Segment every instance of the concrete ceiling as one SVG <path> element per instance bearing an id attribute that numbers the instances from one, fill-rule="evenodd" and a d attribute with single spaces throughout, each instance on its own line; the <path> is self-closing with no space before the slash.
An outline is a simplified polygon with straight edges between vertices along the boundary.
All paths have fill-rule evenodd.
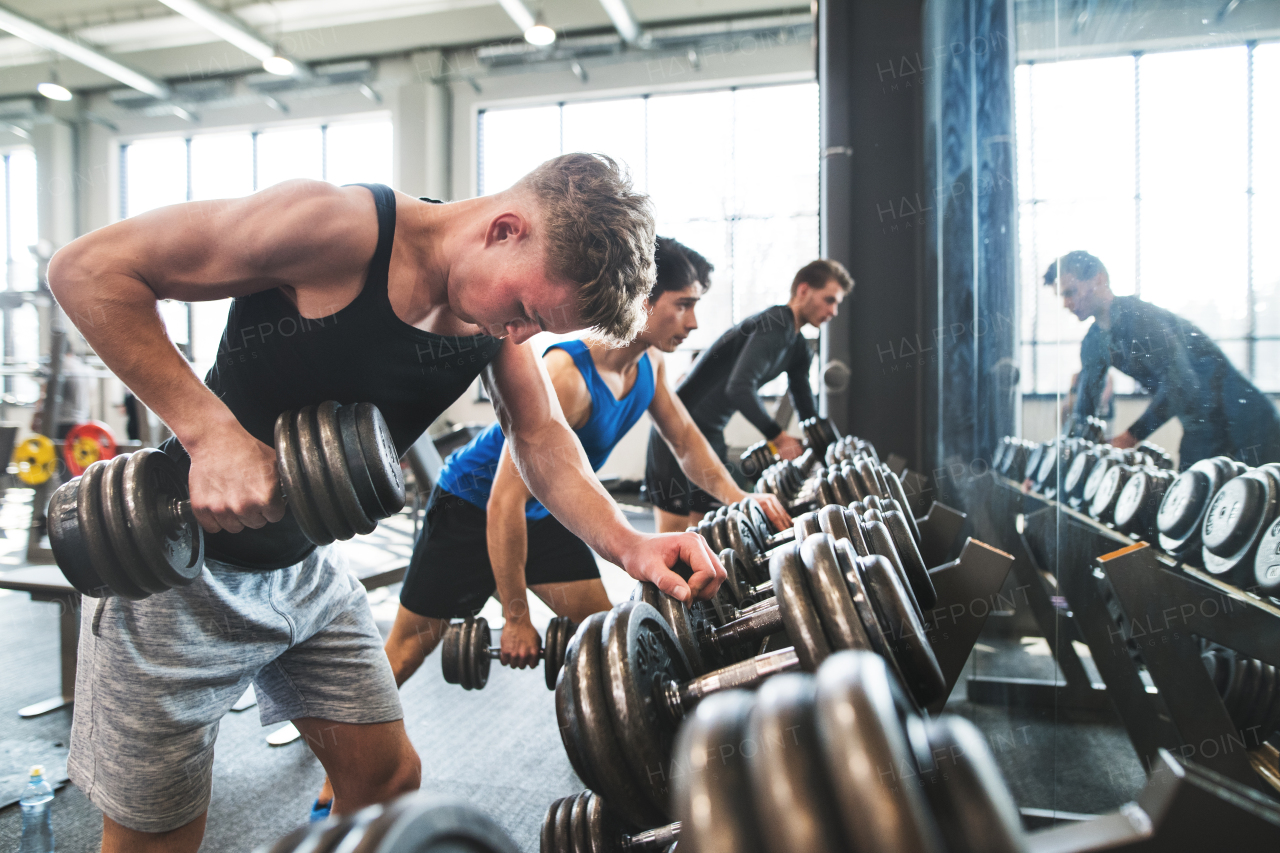
<path id="1" fill-rule="evenodd" d="M 311 62 L 509 41 L 522 35 L 495 0 L 274 0 L 270 2 L 208 1 L 230 11 L 293 57 Z M 252 58 L 155 0 L 0 0 L 2 4 L 57 31 L 70 35 L 137 70 L 157 78 L 171 80 L 251 69 L 258 65 Z M 12 36 L 0 35 L 0 96 L 30 94 L 53 66 L 64 84 L 75 90 L 118 87 L 114 80 Z M 630 5 L 641 25 L 704 19 L 737 18 L 805 6 L 804 0 L 630 0 Z M 562 32 L 611 31 L 610 20 L 597 0 L 525 0 L 531 10 L 543 12 L 547 24 Z"/>

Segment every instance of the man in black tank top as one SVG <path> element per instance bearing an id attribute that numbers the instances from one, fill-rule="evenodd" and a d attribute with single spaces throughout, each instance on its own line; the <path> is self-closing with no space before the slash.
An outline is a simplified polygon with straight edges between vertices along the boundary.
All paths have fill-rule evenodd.
<path id="1" fill-rule="evenodd" d="M 196 851 L 203 835 L 217 722 L 250 683 L 256 686 L 263 725 L 290 718 L 306 737 L 335 785 L 334 812 L 346 813 L 417 787 L 421 765 L 405 733 L 395 686 L 361 586 L 298 536 L 280 494 L 270 428 L 278 412 L 327 400 L 377 404 L 401 454 L 478 374 L 484 377 L 515 460 L 531 491 L 558 519 L 604 557 L 679 598 L 711 596 L 725 575 L 701 538 L 693 534 L 647 536 L 634 531 L 600 485 L 560 410 L 540 361 L 525 342 L 537 332 L 593 328 L 625 340 L 642 324 L 642 301 L 652 285 L 654 230 L 650 205 L 609 158 L 575 153 L 548 161 L 504 193 L 446 205 L 428 204 L 380 186 L 339 188 L 315 181 L 290 181 L 243 199 L 188 203 L 152 211 L 81 237 L 56 254 L 47 272 L 53 294 L 99 356 L 171 429 L 177 441 L 166 449 L 188 465 L 192 506 L 211 540 L 204 573 L 194 584 L 139 600 L 86 599 L 69 775 L 104 812 L 103 851 Z M 216 363 L 203 384 L 167 337 L 156 306 L 159 299 L 198 301 L 235 297 Z M 687 582 L 669 569 L 682 559 L 694 570 Z M 337 740 L 350 748 L 314 749 Z"/>

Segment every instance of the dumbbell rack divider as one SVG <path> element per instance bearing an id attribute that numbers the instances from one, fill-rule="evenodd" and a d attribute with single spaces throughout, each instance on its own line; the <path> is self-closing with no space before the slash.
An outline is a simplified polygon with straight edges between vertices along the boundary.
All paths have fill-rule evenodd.
<path id="1" fill-rule="evenodd" d="M 1139 652 L 1158 693 L 1163 711 L 1168 717 L 1165 748 L 1194 756 L 1196 762 L 1222 775 L 1274 797 L 1280 796 L 1251 766 L 1247 750 L 1259 746 L 1266 732 L 1238 732 L 1201 658 L 1200 638 L 1225 646 L 1246 657 L 1280 667 L 1280 609 L 1271 602 L 1231 586 L 1193 568 L 1179 567 L 1143 542 L 1097 559 L 1097 574 L 1110 583 L 1126 618 L 1122 629 L 1112 629 L 1114 657 L 1126 657 L 1127 649 L 1116 634 L 1139 643 Z"/>
<path id="2" fill-rule="evenodd" d="M 1015 581 L 1014 599 L 1021 595 L 1062 674 L 1062 679 L 1040 679 L 982 675 L 970 676 L 967 685 L 968 700 L 981 704 L 1026 707 L 1052 707 L 1088 712 L 1106 711 L 1111 705 L 1103 685 L 1095 685 L 1071 641 L 1087 642 L 1077 623 L 1078 614 L 1055 605 L 1054 598 L 1061 590 L 1051 586 L 1045 566 L 1069 567 L 1070 563 L 1054 559 L 1054 553 L 1067 537 L 1055 535 L 1060 509 L 1088 522 L 1089 541 L 1071 540 L 1075 553 L 1068 559 L 1081 559 L 1080 566 L 1089 567 L 1093 558 L 1132 541 L 1084 517 L 1053 501 L 1022 491 L 1020 484 L 991 472 L 978 479 L 974 493 L 975 505 L 986 507 L 990 514 L 975 519 L 976 533 L 1015 555 L 1012 570 Z M 1055 531 L 1043 539 L 1031 532 L 1033 528 Z M 1094 533 L 1103 536 L 1107 542 L 1094 542 Z M 1065 572 L 1057 574 L 1059 585 Z M 1047 543 L 1053 551 L 1042 550 Z"/>
<path id="3" fill-rule="evenodd" d="M 955 542 L 966 524 L 967 514 L 936 501 L 931 504 L 926 515 L 915 520 L 921 536 L 919 548 L 926 565 L 940 565 L 949 559 Z M 903 507 L 904 512 L 911 512 L 910 507 Z"/>

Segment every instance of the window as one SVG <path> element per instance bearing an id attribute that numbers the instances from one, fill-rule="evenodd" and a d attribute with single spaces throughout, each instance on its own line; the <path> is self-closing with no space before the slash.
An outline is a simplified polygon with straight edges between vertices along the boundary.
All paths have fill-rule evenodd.
<path id="1" fill-rule="evenodd" d="M 121 146 L 121 218 L 132 216 L 163 206 L 186 201 L 241 197 L 291 178 L 323 179 L 339 185 L 358 182 L 391 183 L 392 166 L 392 122 L 364 120 L 313 126 L 277 128 L 260 131 L 216 132 L 134 141 Z M 213 302 L 162 304 L 161 309 L 172 340 L 189 346 L 196 369 L 202 372 L 213 364 L 231 300 Z"/>
<path id="2" fill-rule="evenodd" d="M 698 350 L 709 346 L 725 329 L 767 306 L 786 301 L 794 271 L 818 255 L 818 85 L 807 83 L 628 98 L 482 111 L 479 121 L 479 190 L 482 195 L 504 190 L 541 162 L 565 152 L 582 151 L 608 154 L 628 168 L 636 187 L 650 194 L 656 207 L 658 234 L 674 237 L 707 257 L 715 266 L 713 285 L 698 310 L 699 327 L 681 349 Z M 765 392 L 781 393 L 786 377 L 776 389 L 766 386 Z"/>
<path id="3" fill-rule="evenodd" d="M 1022 291 L 1022 390 L 1026 393 L 1064 392 L 1079 366 L 1079 344 L 1089 324 L 1075 321 L 1041 280 L 1055 256 L 1076 249 L 1088 249 L 1107 265 L 1114 293 L 1137 295 L 1192 320 L 1218 342 L 1228 357 L 1265 391 L 1280 392 L 1280 242 L 1273 239 L 1280 227 L 1280 44 L 1248 45 L 1020 65 L 1015 72 Z M 1117 376 L 1117 392 L 1133 390 L 1132 380 Z"/>
<path id="4" fill-rule="evenodd" d="M 0 219 L 3 223 L 6 270 L 5 290 L 35 290 L 37 267 L 35 257 L 31 250 L 37 242 L 37 219 L 36 164 L 34 154 L 30 149 L 15 149 L 2 154 L 3 202 L 0 206 Z M 5 364 L 35 363 L 40 356 L 39 325 L 36 306 L 29 302 L 4 311 L 3 353 Z M 4 394 L 20 400 L 34 400 L 40 391 L 37 381 L 31 377 L 5 375 L 2 386 Z"/>

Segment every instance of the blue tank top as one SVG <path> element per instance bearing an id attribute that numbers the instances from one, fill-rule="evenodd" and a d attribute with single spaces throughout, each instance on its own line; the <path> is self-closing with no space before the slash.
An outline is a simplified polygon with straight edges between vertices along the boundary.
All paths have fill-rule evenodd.
<path id="1" fill-rule="evenodd" d="M 585 380 L 591 396 L 592 408 L 588 421 L 575 431 L 595 471 L 601 468 L 616 445 L 650 405 L 655 392 L 654 373 L 647 353 L 639 360 L 635 382 L 629 392 L 620 400 L 615 398 L 597 371 L 587 345 L 578 339 L 550 345 L 547 350 L 560 348 L 569 354 Z M 468 501 L 482 509 L 486 507 L 506 438 L 496 421 L 465 446 L 449 455 L 438 479 L 441 488 Z M 540 502 L 531 498 L 526 505 L 526 516 L 530 521 L 546 517 L 550 513 Z"/>

